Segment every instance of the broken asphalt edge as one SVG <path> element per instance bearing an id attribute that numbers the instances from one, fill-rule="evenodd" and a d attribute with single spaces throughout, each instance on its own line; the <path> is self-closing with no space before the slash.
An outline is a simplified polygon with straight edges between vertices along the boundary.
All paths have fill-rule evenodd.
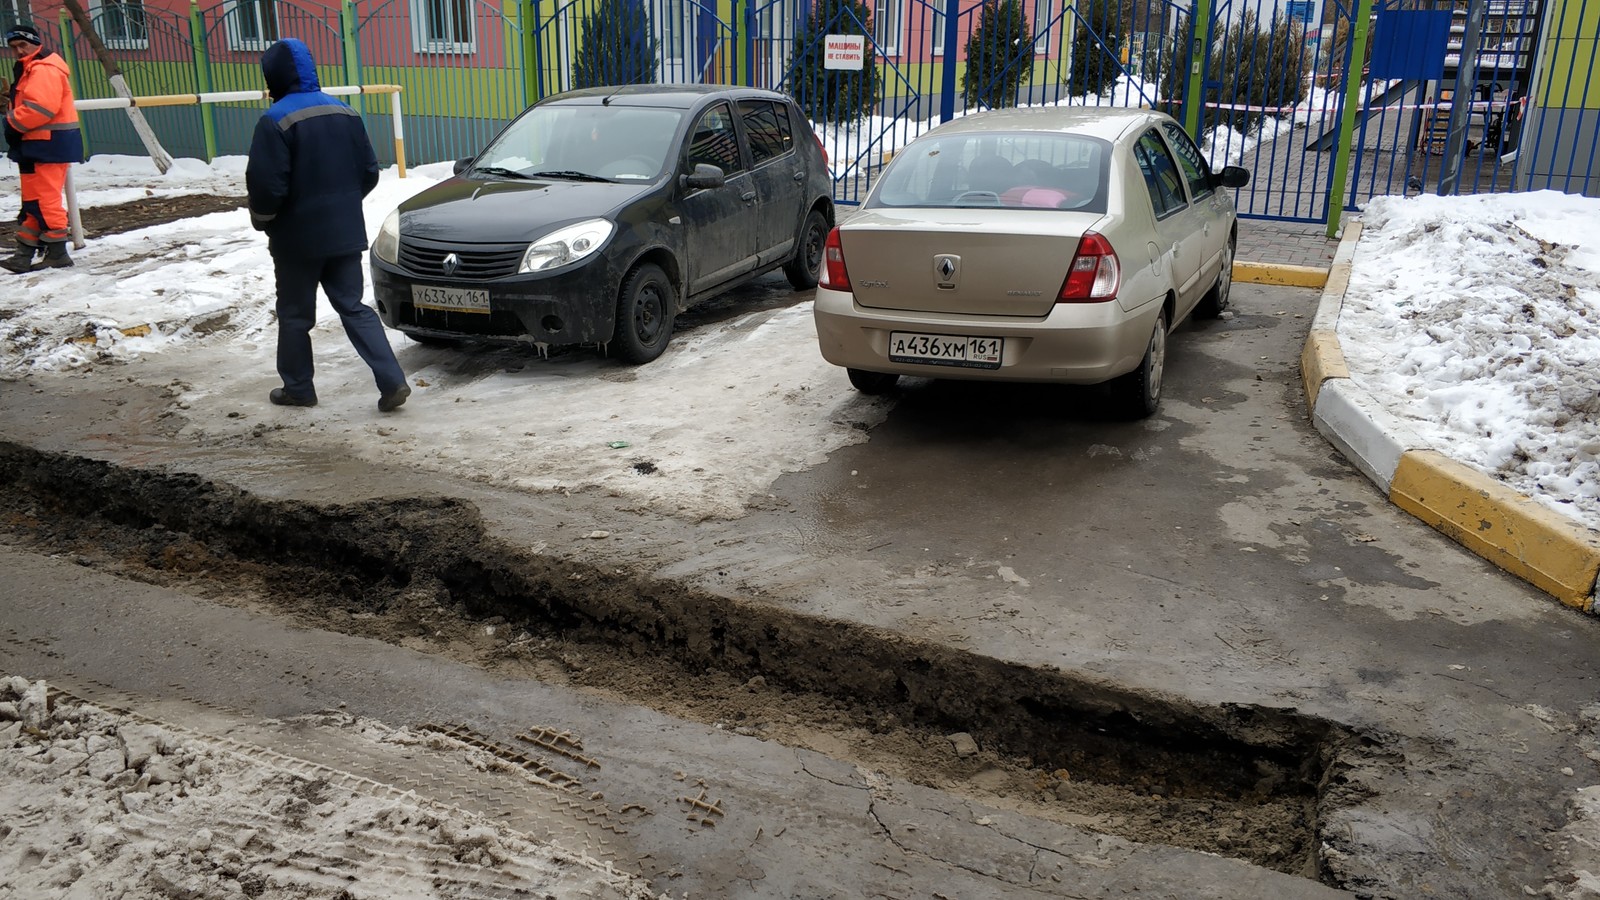
<path id="1" fill-rule="evenodd" d="M 1526 581 L 1572 608 L 1595 614 L 1596 577 L 1600 570 L 1600 534 L 1432 447 L 1398 417 L 1387 410 L 1350 377 L 1336 331 L 1361 230 L 1360 222 L 1346 224 L 1337 252 L 1326 276 L 1318 307 L 1302 351 L 1301 374 L 1312 421 L 1319 432 L 1382 491 L 1389 501 L 1503 570 Z"/>

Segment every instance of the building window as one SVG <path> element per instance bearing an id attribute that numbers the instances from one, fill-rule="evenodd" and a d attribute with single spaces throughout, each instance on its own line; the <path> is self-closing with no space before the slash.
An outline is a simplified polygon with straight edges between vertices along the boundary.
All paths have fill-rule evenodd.
<path id="1" fill-rule="evenodd" d="M 143 0 L 102 0 L 90 4 L 90 16 L 99 35 L 109 49 L 142 50 L 148 48 L 148 33 Z"/>
<path id="2" fill-rule="evenodd" d="M 1053 14 L 1054 0 L 1036 0 L 1033 21 L 1033 26 L 1036 38 L 1034 46 L 1035 55 L 1043 56 L 1049 54 L 1050 40 L 1050 34 L 1054 29 Z"/>
<path id="3" fill-rule="evenodd" d="M 873 22 L 875 38 L 880 55 L 891 56 L 897 54 L 901 22 L 901 0 L 873 0 Z"/>
<path id="4" fill-rule="evenodd" d="M 931 23 L 932 41 L 932 52 L 936 55 L 943 55 L 945 48 L 945 20 L 944 13 L 940 10 L 924 9 L 929 13 L 928 17 Z"/>
<path id="5" fill-rule="evenodd" d="M 33 19 L 31 15 L 24 15 L 24 0 L 0 0 L 0 25 L 7 28 L 16 22 Z"/>
<path id="6" fill-rule="evenodd" d="M 263 50 L 279 39 L 276 0 L 234 0 L 225 4 L 224 13 L 227 22 L 230 50 Z"/>
<path id="7" fill-rule="evenodd" d="M 473 0 L 411 0 L 414 48 L 417 52 L 438 53 L 471 53 L 475 51 Z"/>

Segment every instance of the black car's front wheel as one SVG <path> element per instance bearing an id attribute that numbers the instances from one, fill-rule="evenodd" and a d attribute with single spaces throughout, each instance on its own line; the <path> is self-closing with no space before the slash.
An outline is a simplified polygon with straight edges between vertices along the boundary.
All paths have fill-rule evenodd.
<path id="1" fill-rule="evenodd" d="M 676 289 L 663 270 L 654 264 L 645 263 L 635 267 L 624 280 L 619 296 L 615 332 L 612 344 L 618 357 L 629 363 L 642 364 L 654 360 L 664 352 L 672 331 L 676 308 Z"/>
<path id="2" fill-rule="evenodd" d="M 794 290 L 808 290 L 817 286 L 829 227 L 821 212 L 813 209 L 807 215 L 799 233 L 794 254 L 785 265 L 783 271 Z"/>

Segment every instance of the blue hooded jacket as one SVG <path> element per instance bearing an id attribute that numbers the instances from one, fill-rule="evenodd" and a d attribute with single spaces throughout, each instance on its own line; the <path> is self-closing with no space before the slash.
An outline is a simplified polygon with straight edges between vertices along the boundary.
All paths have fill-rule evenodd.
<path id="1" fill-rule="evenodd" d="M 379 183 L 379 166 L 360 116 L 342 101 L 321 91 L 310 51 L 301 40 L 289 38 L 275 42 L 261 57 L 262 71 L 273 103 L 257 123 L 248 157 L 246 179 L 252 226 L 267 233 L 271 253 L 312 259 L 362 252 L 368 247 L 361 200 Z"/>

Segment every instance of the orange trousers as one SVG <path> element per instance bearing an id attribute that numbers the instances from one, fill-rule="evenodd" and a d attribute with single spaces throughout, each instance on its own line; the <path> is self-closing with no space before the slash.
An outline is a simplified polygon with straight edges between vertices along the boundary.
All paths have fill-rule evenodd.
<path id="1" fill-rule="evenodd" d="M 64 243 L 69 239 L 68 218 L 64 203 L 64 189 L 69 163 L 36 163 L 20 165 L 22 209 L 16 233 L 18 241 L 24 245 L 35 246 L 46 243 Z"/>

